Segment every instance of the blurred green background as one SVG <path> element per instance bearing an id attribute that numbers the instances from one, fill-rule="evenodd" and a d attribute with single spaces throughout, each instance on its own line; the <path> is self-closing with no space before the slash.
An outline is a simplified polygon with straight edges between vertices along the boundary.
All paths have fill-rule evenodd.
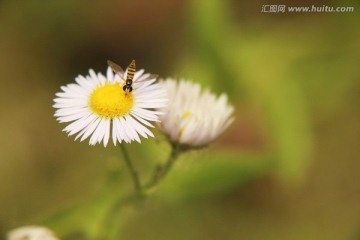
<path id="1" fill-rule="evenodd" d="M 187 78 L 202 84 L 218 94 L 226 92 L 235 107 L 236 122 L 208 149 L 190 153 L 182 157 L 166 180 L 140 209 L 128 209 L 111 224 L 121 226 L 121 239 L 327 239 L 360 239 L 360 184 L 358 178 L 360 171 L 360 67 L 360 3 L 356 1 L 261 1 L 254 3 L 231 0 L 193 0 L 79 1 L 1 0 L 0 5 L 0 102 L 1 106 L 0 129 L 0 232 L 2 237 L 9 229 L 25 224 L 39 224 L 48 216 L 92 198 L 101 199 L 97 211 L 86 208 L 79 213 L 75 221 L 49 224 L 60 236 L 68 236 L 68 231 L 85 228 L 77 233 L 64 239 L 87 239 L 96 228 L 97 214 L 116 196 L 131 191 L 132 184 L 121 158 L 120 150 L 116 147 L 88 146 L 87 142 L 75 142 L 61 131 L 66 125 L 56 123 L 52 100 L 61 85 L 71 83 L 78 74 L 87 74 L 88 69 L 105 72 L 106 60 L 110 59 L 125 67 L 134 58 L 138 66 L 163 77 Z M 132 143 L 128 147 L 144 180 L 158 161 L 164 160 L 169 148 L 161 135 L 157 133 L 158 138 L 147 140 L 142 144 Z M 262 4 L 280 4 L 296 6 L 354 6 L 354 13 L 261 13 Z M 121 175 L 118 183 L 110 191 L 102 190 L 106 177 L 115 169 L 120 169 Z"/>

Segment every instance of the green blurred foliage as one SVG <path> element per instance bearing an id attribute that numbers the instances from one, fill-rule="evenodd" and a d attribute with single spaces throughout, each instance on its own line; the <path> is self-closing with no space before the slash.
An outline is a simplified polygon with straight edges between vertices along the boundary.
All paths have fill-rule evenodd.
<path id="1" fill-rule="evenodd" d="M 353 1 L 335 3 L 355 7 L 355 13 L 313 14 L 261 14 L 261 3 L 242 3 L 237 1 L 205 0 L 184 1 L 146 0 L 128 1 L 9 1 L 0 1 L 0 53 L 1 106 L 4 111 L 0 120 L 0 129 L 4 136 L 0 141 L 0 193 L 0 235 L 11 228 L 23 224 L 45 223 L 60 235 L 73 239 L 84 239 L 114 237 L 121 228 L 123 239 L 262 239 L 358 239 L 360 232 L 359 185 L 356 179 L 359 167 L 360 118 L 358 106 L 360 95 L 360 72 L 358 66 L 360 60 L 359 2 Z M 193 151 L 182 156 L 166 180 L 153 191 L 146 202 L 129 204 L 128 195 L 133 187 L 117 148 L 90 147 L 66 137 L 53 117 L 52 98 L 61 85 L 70 83 L 77 74 L 85 74 L 89 68 L 104 72 L 108 58 L 124 66 L 134 57 L 143 67 L 162 76 L 185 77 L 202 84 L 218 94 L 225 92 L 235 106 L 236 121 L 224 135 L 206 150 Z M 157 138 L 128 146 L 144 183 L 157 163 L 164 161 L 170 150 L 163 136 L 157 131 Z M 108 212 L 113 212 L 114 222 L 106 218 Z M 299 5 L 318 4 L 307 1 Z M 114 175 L 114 169 L 121 169 L 118 175 Z M 115 210 L 111 203 L 119 202 Z"/>

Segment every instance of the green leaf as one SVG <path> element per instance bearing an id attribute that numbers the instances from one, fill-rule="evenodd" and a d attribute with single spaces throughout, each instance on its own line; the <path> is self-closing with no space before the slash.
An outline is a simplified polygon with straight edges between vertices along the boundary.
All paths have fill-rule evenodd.
<path id="1" fill-rule="evenodd" d="M 262 176 L 270 171 L 273 167 L 273 162 L 270 158 L 264 157 L 256 157 L 244 156 L 234 153 L 219 152 L 210 156 L 209 155 L 202 157 L 197 156 L 196 160 L 189 157 L 191 154 L 186 154 L 182 157 L 178 159 L 176 164 L 163 183 L 159 184 L 159 191 L 158 195 L 162 200 L 172 202 L 181 202 L 185 200 L 217 194 L 220 194 L 230 190 L 242 184 Z"/>
<path id="2" fill-rule="evenodd" d="M 56 214 L 43 223 L 45 225 L 56 232 L 61 238 L 72 235 L 77 234 L 85 235 L 89 239 L 96 239 L 106 234 L 109 229 L 103 224 L 107 221 L 107 217 L 121 197 L 120 185 L 118 181 L 119 176 L 110 175 L 103 188 L 94 196 L 83 202 Z"/>

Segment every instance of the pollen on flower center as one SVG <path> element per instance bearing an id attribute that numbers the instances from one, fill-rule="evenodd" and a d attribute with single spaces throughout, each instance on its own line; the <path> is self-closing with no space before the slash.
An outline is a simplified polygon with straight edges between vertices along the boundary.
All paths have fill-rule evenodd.
<path id="1" fill-rule="evenodd" d="M 182 119 L 186 119 L 187 118 L 191 115 L 190 112 L 184 112 L 182 116 Z"/>
<path id="2" fill-rule="evenodd" d="M 126 94 L 123 90 L 121 85 L 117 84 L 108 84 L 103 86 L 96 88 L 93 92 L 90 97 L 90 107 L 94 112 L 103 117 L 112 118 L 126 115 L 130 111 L 133 106 L 133 96 L 131 92 Z"/>

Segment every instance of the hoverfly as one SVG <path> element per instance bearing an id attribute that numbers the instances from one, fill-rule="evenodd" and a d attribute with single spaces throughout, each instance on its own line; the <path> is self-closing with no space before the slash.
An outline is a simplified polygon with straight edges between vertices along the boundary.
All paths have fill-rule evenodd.
<path id="1" fill-rule="evenodd" d="M 125 83 L 125 84 L 123 87 L 123 89 L 126 95 L 131 92 L 132 92 L 133 88 L 132 86 L 133 82 L 133 80 L 136 70 L 136 65 L 135 60 L 132 60 L 127 70 L 126 79 L 124 79 L 125 76 L 124 71 L 120 66 L 109 60 L 107 62 L 109 67 L 111 68 L 113 72 L 119 76 Z M 151 75 L 147 74 L 149 76 L 142 77 L 141 81 L 151 80 L 158 77 L 158 75 L 152 74 Z"/>

